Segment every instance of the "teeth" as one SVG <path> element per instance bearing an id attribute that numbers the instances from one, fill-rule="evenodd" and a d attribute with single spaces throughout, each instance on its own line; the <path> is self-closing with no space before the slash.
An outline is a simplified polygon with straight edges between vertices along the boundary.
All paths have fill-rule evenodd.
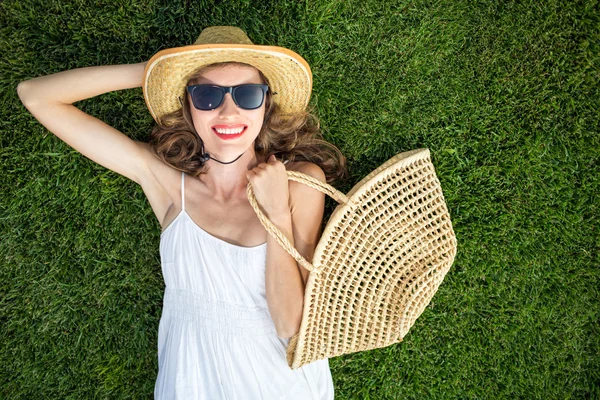
<path id="1" fill-rule="evenodd" d="M 216 131 L 220 134 L 238 134 L 242 132 L 244 128 L 242 127 L 243 128 L 229 129 L 220 129 L 215 128 Z"/>

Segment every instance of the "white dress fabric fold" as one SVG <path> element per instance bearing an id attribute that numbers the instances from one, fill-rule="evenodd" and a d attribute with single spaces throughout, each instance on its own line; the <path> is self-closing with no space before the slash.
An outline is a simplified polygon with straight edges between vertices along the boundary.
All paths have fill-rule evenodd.
<path id="1" fill-rule="evenodd" d="M 182 172 L 182 210 L 161 235 L 160 250 L 162 269 L 165 285 L 162 314 L 158 334 L 158 353 L 159 369 L 154 392 L 155 399 L 257 400 L 302 399 L 329 400 L 334 398 L 334 387 L 327 359 L 317 361 L 295 370 L 290 369 L 286 361 L 286 350 L 289 340 L 278 337 L 268 309 L 265 289 L 266 243 L 253 247 L 237 246 L 212 236 L 197 225 L 185 211 L 185 174 Z"/>

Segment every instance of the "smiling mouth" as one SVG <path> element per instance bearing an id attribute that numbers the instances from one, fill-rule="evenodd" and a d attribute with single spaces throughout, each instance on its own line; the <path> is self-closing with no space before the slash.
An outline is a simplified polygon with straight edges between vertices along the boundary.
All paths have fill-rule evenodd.
<path id="1" fill-rule="evenodd" d="M 247 130 L 247 126 L 224 127 L 222 126 L 216 126 L 211 128 L 218 136 L 224 139 L 231 139 L 236 138 L 240 136 Z"/>
<path id="2" fill-rule="evenodd" d="M 229 128 L 213 128 L 217 133 L 222 134 L 238 134 L 242 132 L 246 127 L 244 126 L 245 127 Z"/>

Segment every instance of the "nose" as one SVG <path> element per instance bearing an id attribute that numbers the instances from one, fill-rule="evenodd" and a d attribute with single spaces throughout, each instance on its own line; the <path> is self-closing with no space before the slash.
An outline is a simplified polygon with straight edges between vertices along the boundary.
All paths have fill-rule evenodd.
<path id="1" fill-rule="evenodd" d="M 220 112 L 220 116 L 225 117 L 229 115 L 235 115 L 239 114 L 239 109 L 235 103 L 232 97 L 231 93 L 226 93 L 222 103 L 220 107 L 219 108 Z"/>

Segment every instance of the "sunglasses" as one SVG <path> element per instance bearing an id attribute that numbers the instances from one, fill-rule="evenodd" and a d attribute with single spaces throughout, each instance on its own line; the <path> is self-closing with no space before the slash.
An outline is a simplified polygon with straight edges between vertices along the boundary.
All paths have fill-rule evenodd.
<path id="1" fill-rule="evenodd" d="M 269 89 L 268 85 L 260 84 L 245 84 L 236 86 L 228 87 L 206 84 L 195 85 L 187 86 L 187 91 L 191 96 L 193 105 L 196 109 L 205 111 L 217 109 L 222 103 L 225 97 L 226 93 L 230 93 L 236 105 L 241 108 L 247 110 L 251 110 L 259 108 L 263 103 L 266 93 Z"/>

